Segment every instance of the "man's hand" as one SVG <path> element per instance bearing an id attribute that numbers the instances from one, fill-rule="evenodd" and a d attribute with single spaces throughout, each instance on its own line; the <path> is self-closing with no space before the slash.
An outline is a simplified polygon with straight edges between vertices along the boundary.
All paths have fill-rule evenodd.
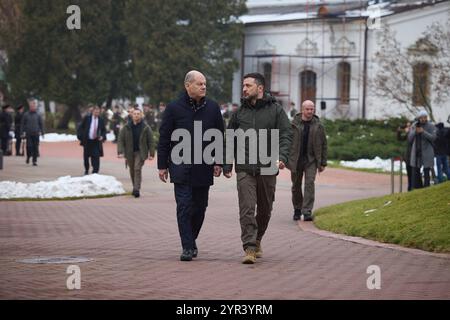
<path id="1" fill-rule="evenodd" d="M 118 154 L 118 158 L 123 158 L 124 157 L 123 154 Z"/>
<path id="2" fill-rule="evenodd" d="M 214 175 L 215 177 L 219 177 L 222 171 L 222 167 L 215 165 L 214 168 Z"/>
<path id="3" fill-rule="evenodd" d="M 148 159 L 149 160 L 151 161 L 155 158 L 153 156 L 149 156 Z"/>
<path id="4" fill-rule="evenodd" d="M 224 173 L 224 176 L 227 178 L 231 178 L 232 176 L 232 172 L 230 171 L 231 172 Z"/>
<path id="5" fill-rule="evenodd" d="M 284 162 L 280 160 L 279 159 L 278 164 L 279 169 L 284 169 L 286 166 Z"/>
<path id="6" fill-rule="evenodd" d="M 324 171 L 325 171 L 326 166 L 325 168 L 325 166 L 320 166 L 318 170 L 320 173 Z"/>
<path id="7" fill-rule="evenodd" d="M 102 135 L 101 137 L 100 135 L 98 138 L 99 141 L 102 141 L 103 139 Z"/>
<path id="8" fill-rule="evenodd" d="M 416 133 L 423 133 L 424 131 L 423 127 L 416 127 Z"/>
<path id="9" fill-rule="evenodd" d="M 168 170 L 166 169 L 160 169 L 159 172 L 159 177 L 162 182 L 166 183 L 168 178 Z"/>

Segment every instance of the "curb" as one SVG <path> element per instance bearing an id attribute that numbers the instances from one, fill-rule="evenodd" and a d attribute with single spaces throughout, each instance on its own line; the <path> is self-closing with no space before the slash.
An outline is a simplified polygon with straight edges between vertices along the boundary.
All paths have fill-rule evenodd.
<path id="1" fill-rule="evenodd" d="M 330 238 L 351 242 L 373 247 L 378 247 L 382 248 L 395 250 L 417 255 L 425 256 L 429 256 L 437 258 L 446 259 L 450 259 L 450 254 L 442 253 L 438 253 L 430 252 L 418 249 L 404 247 L 399 245 L 380 242 L 359 237 L 350 236 L 341 234 L 338 234 L 323 230 L 317 228 L 314 224 L 310 222 L 298 221 L 298 226 L 302 231 L 309 232 L 325 237 Z"/>

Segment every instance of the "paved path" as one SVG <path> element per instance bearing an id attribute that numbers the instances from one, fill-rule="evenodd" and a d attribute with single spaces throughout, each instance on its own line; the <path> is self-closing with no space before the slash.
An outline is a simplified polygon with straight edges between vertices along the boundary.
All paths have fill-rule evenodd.
<path id="1" fill-rule="evenodd" d="M 137 199 L 127 196 L 95 200 L 28 202 L 0 202 L 0 299 L 17 299 L 261 299 L 450 299 L 450 259 L 422 255 L 335 239 L 304 231 L 291 219 L 290 186 L 288 171 L 279 175 L 273 215 L 267 234 L 263 241 L 264 257 L 254 265 L 244 265 L 240 263 L 242 256 L 235 179 L 218 178 L 211 190 L 209 206 L 203 228 L 198 241 L 200 253 L 196 260 L 188 263 L 178 261 L 180 247 L 172 186 L 158 182 L 154 161 L 144 168 L 143 196 Z M 42 145 L 39 167 L 26 166 L 21 157 L 6 157 L 4 170 L 0 171 L 0 180 L 26 181 L 51 180 L 63 175 L 79 175 L 83 172 L 80 147 L 75 143 L 47 143 Z M 354 199 L 387 194 L 390 189 L 389 176 L 334 169 L 328 169 L 317 180 L 317 207 Z M 36 265 L 20 263 L 18 260 L 40 256 L 85 256 L 94 261 L 80 264 L 82 289 L 71 291 L 66 288 L 66 265 Z M 101 173 L 116 176 L 128 190 L 131 186 L 123 162 L 115 157 L 115 146 L 107 142 L 101 165 Z M 378 265 L 381 269 L 381 290 L 368 290 L 366 268 L 371 265 Z"/>

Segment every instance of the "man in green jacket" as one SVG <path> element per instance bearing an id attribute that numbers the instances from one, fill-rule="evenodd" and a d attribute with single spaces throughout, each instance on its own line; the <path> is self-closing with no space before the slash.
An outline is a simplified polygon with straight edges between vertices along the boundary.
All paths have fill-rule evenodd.
<path id="1" fill-rule="evenodd" d="M 242 262 L 246 264 L 252 264 L 256 262 L 256 258 L 262 256 L 261 241 L 266 231 L 271 215 L 275 192 L 278 169 L 284 169 L 288 159 L 290 146 L 292 138 L 291 127 L 287 116 L 283 109 L 270 94 L 265 92 L 265 79 L 260 73 L 252 73 L 244 76 L 243 85 L 243 95 L 242 106 L 232 116 L 228 125 L 228 129 L 236 130 L 240 129 L 247 134 L 254 132 L 257 140 L 253 143 L 238 143 L 234 156 L 236 164 L 235 169 L 237 176 L 237 184 L 239 203 L 241 234 L 245 256 Z M 262 149 L 273 151 L 274 147 L 279 156 L 276 160 L 277 164 L 274 171 L 270 172 L 266 170 L 269 165 L 265 164 L 260 154 L 253 154 Z M 228 161 L 223 170 L 225 177 L 231 178 L 232 165 Z M 265 147 L 262 142 L 260 132 L 267 132 L 267 138 Z M 271 144 L 272 136 L 276 137 L 276 130 L 278 130 L 278 140 Z M 244 163 L 238 159 L 245 155 Z M 257 207 L 257 213 L 255 217 L 255 207 Z M 258 161 L 251 161 L 252 157 Z"/>
<path id="2" fill-rule="evenodd" d="M 323 172 L 327 164 L 327 142 L 325 130 L 319 119 L 315 114 L 315 106 L 312 101 L 307 100 L 302 103 L 302 111 L 295 116 L 292 122 L 293 134 L 293 139 L 287 168 L 291 170 L 292 190 L 292 200 L 294 208 L 294 214 L 293 218 L 295 221 L 300 220 L 302 213 L 305 221 L 313 221 L 312 210 L 315 197 L 315 179 L 317 171 Z M 304 194 L 302 194 L 302 180 L 304 175 L 305 177 L 305 186 Z"/>
<path id="3" fill-rule="evenodd" d="M 140 195 L 140 191 L 142 176 L 142 167 L 146 159 L 152 160 L 155 153 L 151 128 L 143 121 L 143 112 L 138 108 L 134 108 L 131 114 L 132 120 L 126 124 L 121 130 L 119 134 L 118 145 L 118 153 L 119 157 L 125 157 L 128 165 L 133 186 L 133 194 L 137 199 Z"/>

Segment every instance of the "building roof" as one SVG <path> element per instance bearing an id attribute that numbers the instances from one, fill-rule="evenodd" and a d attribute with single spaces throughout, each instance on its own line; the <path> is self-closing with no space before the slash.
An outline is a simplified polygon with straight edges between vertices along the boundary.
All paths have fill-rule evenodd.
<path id="1" fill-rule="evenodd" d="M 254 24 L 281 22 L 288 22 L 308 19 L 331 18 L 364 18 L 375 15 L 384 16 L 398 13 L 444 2 L 450 2 L 450 0 L 392 0 L 390 1 L 384 0 L 303 0 L 248 0 L 247 6 L 249 10 L 247 14 L 240 17 L 240 21 L 247 25 Z"/>

